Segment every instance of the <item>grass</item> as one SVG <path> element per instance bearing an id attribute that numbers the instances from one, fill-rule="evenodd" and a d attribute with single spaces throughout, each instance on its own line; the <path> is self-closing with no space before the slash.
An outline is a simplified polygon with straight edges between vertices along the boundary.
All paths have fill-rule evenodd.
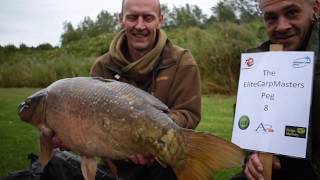
<path id="1" fill-rule="evenodd" d="M 37 138 L 38 134 L 35 128 L 28 124 L 22 122 L 19 118 L 17 114 L 17 108 L 20 102 L 33 93 L 37 89 L 23 88 L 10 88 L 6 89 L 0 88 L 0 160 L 0 176 L 3 176 L 14 170 L 26 169 L 29 165 L 29 162 L 27 160 L 27 154 L 33 152 L 38 152 L 38 147 Z"/>
<path id="2" fill-rule="evenodd" d="M 26 88 L 0 88 L 0 177 L 7 175 L 9 172 L 29 168 L 29 162 L 27 159 L 27 154 L 32 152 L 37 153 L 39 152 L 38 143 L 38 133 L 34 127 L 21 121 L 17 114 L 17 108 L 20 102 L 37 90 L 38 89 Z M 202 119 L 198 127 L 198 130 L 203 131 L 207 131 L 229 140 L 231 136 L 232 124 L 233 106 L 235 98 L 231 96 L 221 96 L 215 95 L 213 96 L 203 96 L 202 101 Z M 215 173 L 215 180 L 223 180 L 228 179 L 241 169 L 237 168 L 231 170 L 227 170 Z"/>

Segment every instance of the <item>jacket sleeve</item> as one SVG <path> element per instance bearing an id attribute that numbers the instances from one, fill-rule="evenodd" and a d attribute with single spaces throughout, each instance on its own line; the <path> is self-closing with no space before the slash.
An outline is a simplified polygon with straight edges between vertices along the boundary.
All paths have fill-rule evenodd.
<path id="1" fill-rule="evenodd" d="M 200 120 L 201 116 L 201 83 L 199 70 L 197 65 L 195 61 L 190 52 L 186 51 L 182 56 L 176 72 L 175 78 L 170 89 L 169 105 L 170 111 L 169 116 L 180 126 L 186 128 L 194 129 L 198 124 Z"/>

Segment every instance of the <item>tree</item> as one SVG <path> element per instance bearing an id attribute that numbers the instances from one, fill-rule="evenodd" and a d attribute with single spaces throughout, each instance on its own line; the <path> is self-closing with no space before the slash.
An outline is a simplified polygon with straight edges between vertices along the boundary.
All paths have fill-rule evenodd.
<path id="1" fill-rule="evenodd" d="M 170 26 L 177 27 L 185 27 L 196 26 L 200 27 L 204 25 L 204 22 L 206 22 L 206 15 L 203 14 L 201 9 L 197 6 L 191 6 L 188 4 L 186 4 L 185 7 L 178 7 L 180 8 L 174 7 L 172 12 L 170 13 L 169 14 L 170 20 L 169 22 Z"/>
<path id="2" fill-rule="evenodd" d="M 94 21 L 88 16 L 86 16 L 82 22 L 78 25 L 78 29 L 81 33 L 82 37 L 93 37 L 96 32 L 95 33 L 94 25 Z"/>
<path id="3" fill-rule="evenodd" d="M 5 53 L 12 53 L 17 51 L 18 50 L 16 46 L 11 44 L 4 46 L 4 48 L 3 48 Z"/>
<path id="4" fill-rule="evenodd" d="M 39 45 L 36 47 L 36 49 L 41 50 L 48 50 L 53 49 L 53 46 L 49 43 L 43 43 Z"/>
<path id="5" fill-rule="evenodd" d="M 28 48 L 28 46 L 26 44 L 22 43 L 19 45 L 19 49 L 22 50 L 27 50 Z"/>
<path id="6" fill-rule="evenodd" d="M 192 10 L 193 20 L 194 18 L 195 25 L 199 27 L 203 25 L 207 20 L 207 16 L 204 14 L 203 14 L 201 9 L 196 5 L 195 5 Z"/>
<path id="7" fill-rule="evenodd" d="M 163 28 L 168 29 L 174 26 L 175 23 L 174 20 L 172 13 L 166 4 L 161 4 L 161 13 L 162 13 L 164 17 L 164 21 L 162 25 Z"/>
<path id="8" fill-rule="evenodd" d="M 70 23 L 72 22 L 64 22 L 64 32 L 61 36 L 61 42 L 62 46 L 63 46 L 73 41 L 76 41 L 81 39 L 81 33 L 79 31 L 75 30 L 72 24 Z"/>
<path id="9" fill-rule="evenodd" d="M 220 0 L 216 6 L 211 8 L 212 11 L 216 16 L 217 21 L 222 22 L 227 22 L 225 21 L 234 22 L 236 21 L 236 16 L 235 14 L 232 6 L 225 3 L 221 1 Z"/>
<path id="10" fill-rule="evenodd" d="M 78 25 L 78 29 L 80 29 L 82 31 L 87 31 L 93 27 L 94 26 L 94 22 L 89 16 L 85 16 L 83 21 Z"/>
<path id="11" fill-rule="evenodd" d="M 247 22 L 259 19 L 260 17 L 261 19 L 261 12 L 259 6 L 259 0 L 227 0 L 237 12 L 240 13 L 240 21 L 243 22 Z"/>
<path id="12" fill-rule="evenodd" d="M 117 14 L 112 15 L 108 12 L 106 11 L 102 11 L 98 14 L 97 19 L 98 20 L 94 23 L 94 27 L 97 34 L 100 34 L 110 32 L 115 32 L 117 29 Z"/>

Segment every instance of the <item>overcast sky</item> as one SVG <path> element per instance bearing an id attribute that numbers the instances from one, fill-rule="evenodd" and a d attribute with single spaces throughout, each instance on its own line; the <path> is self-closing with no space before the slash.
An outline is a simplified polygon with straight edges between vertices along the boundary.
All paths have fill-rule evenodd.
<path id="1" fill-rule="evenodd" d="M 119 12 L 121 7 L 121 0 L 0 0 L 0 45 L 14 44 L 14 45 L 18 46 L 23 43 L 29 46 L 36 46 L 42 43 L 49 43 L 55 46 L 60 44 L 60 36 L 63 32 L 63 23 L 66 21 L 70 21 L 75 27 L 83 20 L 85 16 L 90 16 L 93 20 L 103 9 L 111 13 Z M 174 6 L 178 7 L 183 6 L 187 3 L 191 5 L 196 5 L 200 7 L 205 14 L 211 14 L 210 8 L 216 5 L 219 0 L 160 0 L 161 3 L 166 4 L 171 8 Z"/>

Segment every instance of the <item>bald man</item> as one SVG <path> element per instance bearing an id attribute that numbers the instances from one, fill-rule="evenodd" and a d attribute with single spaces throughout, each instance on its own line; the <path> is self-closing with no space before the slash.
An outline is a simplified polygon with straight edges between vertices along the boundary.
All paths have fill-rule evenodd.
<path id="1" fill-rule="evenodd" d="M 91 69 L 90 75 L 116 80 L 129 83 L 152 94 L 168 106 L 170 110 L 169 115 L 173 121 L 181 127 L 193 129 L 197 126 L 200 120 L 201 101 L 200 84 L 200 75 L 197 64 L 190 52 L 187 50 L 172 44 L 161 27 L 163 20 L 163 16 L 161 12 L 159 0 L 123 0 L 121 12 L 119 16 L 119 23 L 122 29 L 114 38 L 107 53 L 99 57 Z M 156 161 L 152 155 L 146 153 L 142 154 L 130 154 L 126 160 L 115 160 L 103 159 L 112 167 L 117 167 L 117 173 L 122 179 L 137 180 L 175 180 L 176 176 L 170 167 L 163 167 Z M 42 179 L 46 180 L 57 179 L 65 180 L 82 179 L 80 168 L 71 168 L 67 163 L 61 163 L 61 160 L 54 157 L 45 168 Z M 59 147 L 64 146 L 60 142 Z M 110 179 L 105 176 L 103 179 Z M 101 179 L 98 175 L 97 179 Z"/>

